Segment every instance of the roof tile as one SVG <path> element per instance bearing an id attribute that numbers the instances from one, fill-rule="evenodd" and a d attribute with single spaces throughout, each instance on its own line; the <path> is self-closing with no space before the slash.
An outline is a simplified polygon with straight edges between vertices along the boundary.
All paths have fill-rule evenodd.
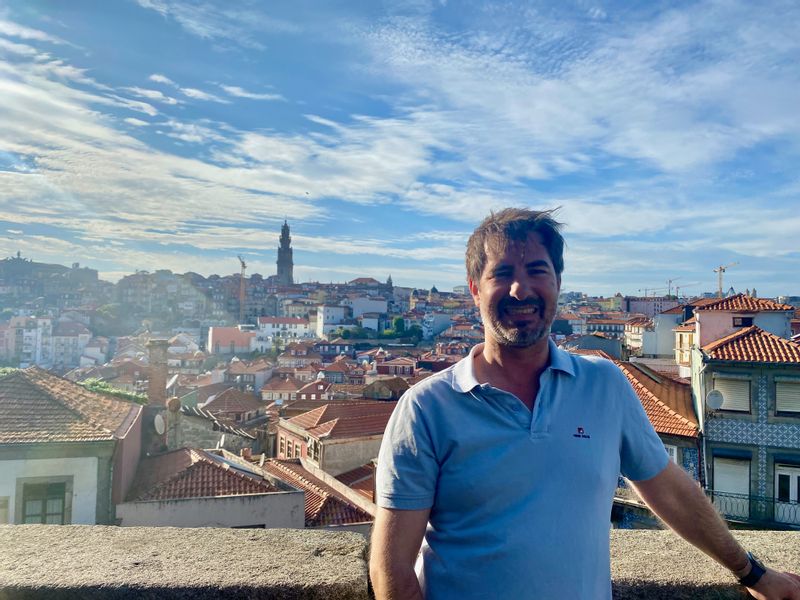
<path id="1" fill-rule="evenodd" d="M 755 326 L 750 326 L 713 342 L 703 347 L 703 351 L 711 358 L 717 360 L 747 362 L 782 363 L 800 364 L 800 344 L 765 331 Z"/>

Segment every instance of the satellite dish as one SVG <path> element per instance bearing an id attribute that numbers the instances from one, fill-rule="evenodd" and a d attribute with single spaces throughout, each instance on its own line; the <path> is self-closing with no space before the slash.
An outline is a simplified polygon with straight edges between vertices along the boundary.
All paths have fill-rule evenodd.
<path id="1" fill-rule="evenodd" d="M 724 401 L 724 397 L 721 391 L 715 389 L 710 391 L 709 391 L 706 397 L 706 403 L 709 408 L 713 410 L 718 410 L 721 408 Z"/>
<path id="2" fill-rule="evenodd" d="M 165 424 L 165 420 L 161 414 L 157 414 L 154 419 L 154 427 L 158 435 L 163 435 L 166 429 Z"/>

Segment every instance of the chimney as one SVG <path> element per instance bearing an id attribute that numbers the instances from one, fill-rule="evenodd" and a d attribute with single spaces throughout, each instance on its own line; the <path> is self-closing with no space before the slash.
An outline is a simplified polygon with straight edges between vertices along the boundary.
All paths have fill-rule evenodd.
<path id="1" fill-rule="evenodd" d="M 243 447 L 245 448 L 241 448 L 240 453 L 241 457 L 248 461 L 252 460 L 252 449 L 248 447 Z"/>
<path id="2" fill-rule="evenodd" d="M 167 367 L 167 351 L 169 344 L 168 340 L 154 340 L 148 342 L 147 346 L 149 353 L 148 399 L 148 405 L 155 406 L 164 407 L 166 402 L 166 388 L 168 372 Z"/>

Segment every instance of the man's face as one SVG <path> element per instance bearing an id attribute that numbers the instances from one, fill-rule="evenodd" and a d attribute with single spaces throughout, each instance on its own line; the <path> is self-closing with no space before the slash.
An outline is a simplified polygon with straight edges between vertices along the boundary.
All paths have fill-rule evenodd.
<path id="1" fill-rule="evenodd" d="M 519 348 L 532 346 L 547 336 L 556 313 L 558 296 L 560 288 L 560 275 L 556 274 L 552 261 L 538 233 L 531 233 L 525 242 L 511 242 L 501 254 L 487 248 L 487 261 L 479 282 L 470 280 L 469 284 L 475 303 L 479 307 L 487 338 L 492 338 L 501 346 Z"/>

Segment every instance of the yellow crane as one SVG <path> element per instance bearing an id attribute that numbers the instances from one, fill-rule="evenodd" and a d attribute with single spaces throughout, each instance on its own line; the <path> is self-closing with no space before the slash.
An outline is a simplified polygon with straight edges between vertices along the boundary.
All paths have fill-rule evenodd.
<path id="1" fill-rule="evenodd" d="M 722 265 L 712 270 L 718 274 L 718 298 L 723 298 L 723 275 L 728 268 L 738 265 L 740 263 L 737 261 L 726 265 Z"/>
<path id="2" fill-rule="evenodd" d="M 246 295 L 245 280 L 246 264 L 242 256 L 238 255 L 241 267 L 240 277 L 239 300 L 240 304 L 239 311 L 239 322 L 240 324 L 244 323 L 245 299 Z"/>

